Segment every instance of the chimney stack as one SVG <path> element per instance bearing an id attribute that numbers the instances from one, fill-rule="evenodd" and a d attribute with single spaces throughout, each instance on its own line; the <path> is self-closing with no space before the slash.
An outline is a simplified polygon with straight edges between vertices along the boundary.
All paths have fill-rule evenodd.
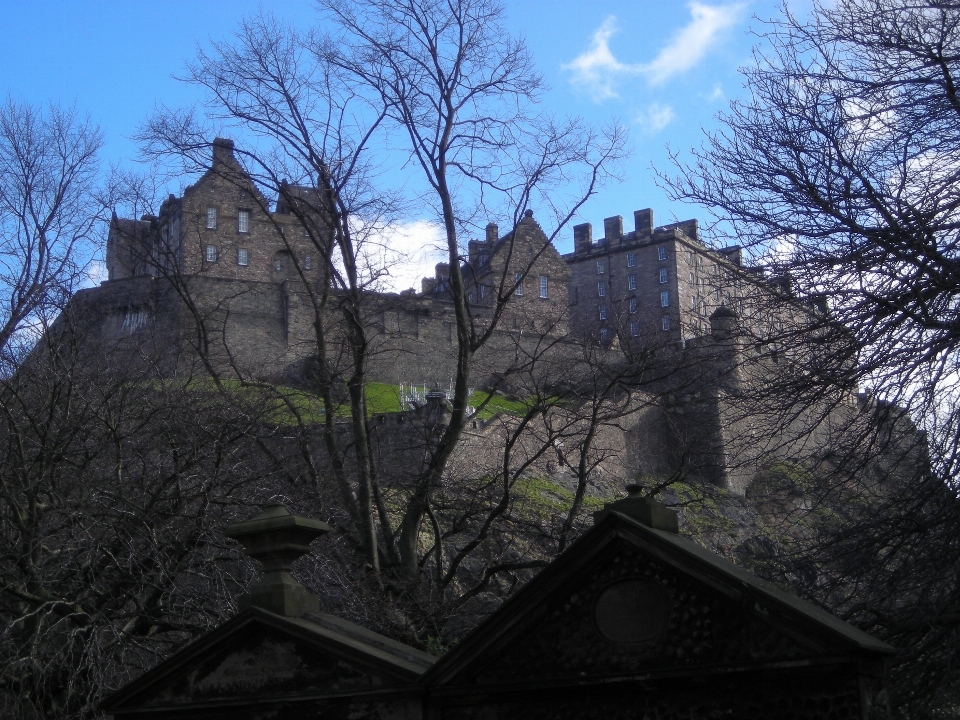
<path id="1" fill-rule="evenodd" d="M 298 617 L 308 613 L 319 611 L 319 598 L 293 579 L 290 571 L 295 561 L 309 552 L 311 542 L 329 531 L 330 527 L 324 522 L 290 514 L 284 504 L 272 503 L 265 506 L 262 514 L 255 518 L 228 526 L 223 534 L 240 542 L 246 555 L 260 562 L 263 567 L 263 576 L 260 582 L 250 587 L 249 592 L 239 600 L 242 608 L 254 606 L 288 617 Z"/>
<path id="2" fill-rule="evenodd" d="M 217 138 L 213 141 L 213 169 L 222 168 L 222 165 L 226 164 L 231 167 L 236 165 L 236 160 L 233 154 L 234 150 L 234 143 L 231 139 Z"/>
<path id="3" fill-rule="evenodd" d="M 588 253 L 592 245 L 592 223 L 583 223 L 573 226 L 575 249 L 575 253 Z"/>
<path id="4" fill-rule="evenodd" d="M 635 224 L 635 233 L 638 238 L 650 236 L 654 230 L 653 217 L 653 210 L 648 208 L 648 209 L 639 210 L 634 212 Z"/>
<path id="5" fill-rule="evenodd" d="M 604 238 L 608 248 L 612 248 L 615 240 L 619 240 L 622 236 L 623 226 L 623 217 L 618 215 L 604 219 Z"/>

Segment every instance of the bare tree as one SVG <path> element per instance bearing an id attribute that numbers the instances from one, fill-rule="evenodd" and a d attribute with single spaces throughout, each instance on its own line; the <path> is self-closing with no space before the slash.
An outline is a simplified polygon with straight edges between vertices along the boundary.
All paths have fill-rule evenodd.
<path id="1" fill-rule="evenodd" d="M 500 23 L 502 8 L 492 2 L 441 3 L 328 4 L 335 35 L 300 34 L 264 16 L 245 22 L 233 43 L 219 45 L 192 64 L 187 79 L 211 91 L 207 108 L 212 117 L 250 133 L 252 147 L 239 153 L 251 175 L 299 214 L 326 266 L 330 284 L 309 288 L 315 310 L 319 392 L 326 406 L 325 448 L 345 504 L 358 527 L 369 567 L 377 574 L 383 562 L 415 585 L 419 576 L 419 540 L 431 493 L 438 485 L 465 423 L 473 356 L 491 338 L 517 283 L 549 244 L 549 237 L 533 256 L 506 264 L 494 283 L 495 301 L 476 316 L 460 269 L 465 259 L 461 233 L 489 211 L 508 214 L 517 225 L 534 197 L 555 210 L 556 233 L 608 175 L 625 150 L 620 128 L 598 135 L 575 121 L 558 122 L 533 112 L 541 84 L 522 42 L 512 40 Z M 450 270 L 449 295 L 456 313 L 457 347 L 452 413 L 408 497 L 399 521 L 388 514 L 377 480 L 367 423 L 366 382 L 372 352 L 371 318 L 381 314 L 379 303 L 370 293 L 383 269 L 364 265 L 365 246 L 396 217 L 400 198 L 406 211 L 422 212 L 425 196 L 427 213 L 443 225 Z M 204 162 L 196 154 L 206 143 L 188 115 L 168 114 L 153 121 L 143 134 L 150 152 Z M 425 195 L 418 180 L 408 184 L 406 198 L 378 186 L 376 169 L 386 161 L 376 150 L 396 131 L 407 138 L 401 153 L 423 171 Z M 337 420 L 336 386 L 345 381 L 353 428 L 345 445 Z M 572 176 L 578 179 L 567 203 L 548 193 Z M 350 359 L 347 373 L 337 366 L 338 346 Z M 346 339 L 335 348 L 334 336 Z M 348 464 L 357 474 L 348 478 Z"/>
<path id="2" fill-rule="evenodd" d="M 514 225 L 520 221 L 532 197 L 556 210 L 556 228 L 560 230 L 605 178 L 623 152 L 623 133 L 618 127 L 598 136 L 575 121 L 559 121 L 534 113 L 542 82 L 522 41 L 511 38 L 502 25 L 503 8 L 494 0 L 364 2 L 351 3 L 335 1 L 323 3 L 339 30 L 324 41 L 325 58 L 379 98 L 393 124 L 409 138 L 404 151 L 422 171 L 434 216 L 443 227 L 450 271 L 449 285 L 456 316 L 458 348 L 451 417 L 401 519 L 397 542 L 402 570 L 410 580 L 417 576 L 417 547 L 431 489 L 437 486 L 464 427 L 473 357 L 491 336 L 516 283 L 506 272 L 498 281 L 496 304 L 488 321 L 478 326 L 472 317 L 461 267 L 461 233 L 480 212 L 499 205 L 512 211 Z M 568 173 L 582 178 L 568 204 L 546 200 Z"/>
<path id="3" fill-rule="evenodd" d="M 820 311 L 797 315 L 801 322 L 767 330 L 751 340 L 766 356 L 793 359 L 769 374 L 764 393 L 780 428 L 802 420 L 814 428 L 847 415 L 832 454 L 804 465 L 832 481 L 819 485 L 818 498 L 849 510 L 851 496 L 863 503 L 864 513 L 844 515 L 844 522 L 817 537 L 814 550 L 830 547 L 832 560 L 857 557 L 858 563 L 840 562 L 860 589 L 859 598 L 826 581 L 810 592 L 834 601 L 870 629 L 905 649 L 897 671 L 897 701 L 905 717 L 956 705 L 957 605 L 956 511 L 960 345 L 957 320 L 958 206 L 960 115 L 956 86 L 960 63 L 960 11 L 954 3 L 904 3 L 893 0 L 845 0 L 834 4 L 816 4 L 807 20 L 784 8 L 783 17 L 768 24 L 753 65 L 743 70 L 749 96 L 721 116 L 722 127 L 675 177 L 662 177 L 675 198 L 699 202 L 717 214 L 716 235 L 735 239 L 794 283 L 781 286 L 781 301 L 808 300 Z M 866 387 L 858 413 L 847 412 L 859 387 Z M 908 460 L 883 466 L 883 454 Z M 923 633 L 916 626 L 918 608 L 923 608 Z"/>
<path id="4" fill-rule="evenodd" d="M 40 330 L 53 320 L 82 279 L 97 246 L 95 232 L 102 217 L 97 188 L 99 167 L 97 154 L 102 144 L 101 133 L 89 120 L 79 117 L 75 110 L 53 106 L 46 109 L 36 108 L 8 97 L 0 108 L 0 290 L 3 296 L 0 312 L 0 359 L 7 373 L 37 339 Z"/>

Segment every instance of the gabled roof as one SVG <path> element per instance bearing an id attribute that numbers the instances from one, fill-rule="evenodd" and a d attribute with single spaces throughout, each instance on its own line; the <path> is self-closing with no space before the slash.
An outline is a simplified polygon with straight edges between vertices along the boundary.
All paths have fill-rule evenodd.
<path id="1" fill-rule="evenodd" d="M 650 560 L 719 597 L 732 614 L 741 613 L 750 624 L 782 639 L 780 647 L 790 647 L 794 657 L 803 657 L 805 662 L 815 662 L 817 658 L 871 655 L 878 657 L 894 653 L 893 648 L 808 602 L 788 594 L 696 544 L 673 533 L 653 529 L 619 512 L 609 512 L 590 530 L 501 607 L 493 615 L 423 675 L 424 686 L 460 685 L 481 676 L 492 677 L 486 670 L 526 652 L 536 653 L 536 636 L 553 633 L 545 646 L 571 633 L 570 627 L 595 626 L 586 587 L 599 585 L 594 578 L 600 566 L 609 565 L 626 552 Z M 570 613 L 591 614 L 591 619 L 564 624 L 557 617 Z M 642 644 L 621 646 L 624 656 L 642 651 Z M 594 665 L 576 675 L 592 675 L 598 668 Z M 517 664 L 534 674 L 532 666 L 521 660 Z M 499 677 L 512 677 L 506 670 Z"/>
<path id="2" fill-rule="evenodd" d="M 108 698 L 103 705 L 106 713 L 119 713 L 123 710 L 161 705 L 170 707 L 184 704 L 209 677 L 219 673 L 221 682 L 232 666 L 251 678 L 250 683 L 257 690 L 253 677 L 272 695 L 296 694 L 307 691 L 318 693 L 317 687 L 305 687 L 316 672 L 319 665 L 319 676 L 329 675 L 328 663 L 317 662 L 317 658 L 332 658 L 340 666 L 349 666 L 351 687 L 356 691 L 390 688 L 407 689 L 416 687 L 417 678 L 436 661 L 433 656 L 339 618 L 323 614 L 310 614 L 296 618 L 286 617 L 252 606 L 211 632 L 177 652 L 173 657 L 143 675 Z M 296 688 L 286 691 L 279 681 L 291 676 L 290 668 L 261 663 L 255 669 L 250 666 L 250 648 L 237 646 L 257 635 L 270 638 L 275 643 L 293 645 L 309 649 L 302 675 L 308 682 L 301 680 Z M 193 702 L 209 702 L 212 697 L 203 697 Z M 231 663 L 231 655 L 239 656 L 239 660 Z M 278 679 L 271 679 L 271 672 L 277 672 Z"/>

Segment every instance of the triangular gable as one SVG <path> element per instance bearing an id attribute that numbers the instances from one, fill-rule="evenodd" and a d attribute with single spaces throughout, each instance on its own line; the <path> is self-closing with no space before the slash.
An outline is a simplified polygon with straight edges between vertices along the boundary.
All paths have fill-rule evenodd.
<path id="1" fill-rule="evenodd" d="M 775 589 L 746 572 L 674 534 L 651 529 L 619 513 L 610 513 L 425 675 L 427 685 L 511 684 L 521 679 L 526 682 L 569 680 L 588 683 L 590 678 L 656 673 L 685 674 L 703 670 L 825 662 L 864 653 L 887 654 L 893 649 L 803 601 Z"/>
<path id="2" fill-rule="evenodd" d="M 216 630 L 180 651 L 175 656 L 116 693 L 104 705 L 108 713 L 118 713 L 128 708 L 172 708 L 228 701 L 234 704 L 246 700 L 260 702 L 304 696 L 340 695 L 376 689 L 411 687 L 434 660 L 431 656 L 343 621 L 317 616 L 312 620 L 305 618 L 287 618 L 256 608 L 250 608 Z"/>

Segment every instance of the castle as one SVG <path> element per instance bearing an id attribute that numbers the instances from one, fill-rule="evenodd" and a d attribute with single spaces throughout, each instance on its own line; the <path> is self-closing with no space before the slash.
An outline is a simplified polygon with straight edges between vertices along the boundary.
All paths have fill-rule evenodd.
<path id="1" fill-rule="evenodd" d="M 581 342 L 629 353 L 641 348 L 660 348 L 659 363 L 678 366 L 644 388 L 648 401 L 624 432 L 623 453 L 632 472 L 664 476 L 684 465 L 701 480 L 744 493 L 753 470 L 732 468 L 731 456 L 764 434 L 750 419 L 733 415 L 728 401 L 749 378 L 748 359 L 755 369 L 777 361 L 775 344 L 764 357 L 762 342 L 802 316 L 824 311 L 794 298 L 786 278 L 765 278 L 761 270 L 742 266 L 740 248 L 710 249 L 700 241 L 697 220 L 655 227 L 651 209 L 634 212 L 634 230 L 624 233 L 622 217 L 606 218 L 603 237 L 594 242 L 590 223 L 574 226 L 575 251 L 562 256 L 549 241 L 530 211 L 503 236 L 492 222 L 483 239 L 470 241 L 461 268 L 473 317 L 482 325 L 497 306 L 502 312 L 495 330 L 475 358 L 473 381 L 481 387 L 500 377 L 511 360 L 532 350 L 545 336 L 559 339 L 552 352 L 560 356 Z M 312 324 L 317 321 L 315 292 L 331 286 L 330 265 L 316 250 L 330 245 L 330 231 L 316 211 L 315 189 L 285 186 L 276 204 L 265 198 L 234 156 L 232 140 L 216 139 L 210 169 L 179 197 L 169 196 L 156 216 L 112 220 L 107 245 L 108 281 L 78 293 L 70 306 L 87 318 L 89 333 L 120 348 L 141 350 L 151 344 L 170 369 L 199 351 L 218 372 L 291 383 L 307 378 L 318 351 Z M 450 295 L 449 266 L 442 262 L 417 291 L 365 295 L 369 379 L 397 385 L 408 382 L 444 385 L 454 375 L 458 337 Z M 855 412 L 855 399 L 845 403 Z"/>

